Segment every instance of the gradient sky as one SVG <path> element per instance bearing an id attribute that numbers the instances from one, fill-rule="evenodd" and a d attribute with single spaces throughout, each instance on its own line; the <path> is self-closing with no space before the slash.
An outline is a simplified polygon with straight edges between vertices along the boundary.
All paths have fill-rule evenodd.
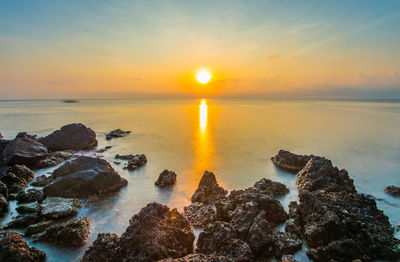
<path id="1" fill-rule="evenodd" d="M 2 0 L 0 4 L 0 99 L 37 98 L 112 98 L 145 97 L 291 97 L 354 98 L 400 98 L 400 1 L 266 1 L 117 1 L 13 1 Z M 201 68 L 208 68 L 213 74 L 213 80 L 207 85 L 200 85 L 195 80 L 194 73 Z"/>

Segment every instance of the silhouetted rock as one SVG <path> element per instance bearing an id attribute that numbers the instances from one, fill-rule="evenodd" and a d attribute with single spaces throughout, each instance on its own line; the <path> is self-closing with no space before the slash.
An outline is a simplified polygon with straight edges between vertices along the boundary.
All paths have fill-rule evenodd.
<path id="1" fill-rule="evenodd" d="M 400 196 L 400 187 L 394 186 L 390 185 L 392 186 L 388 186 L 385 188 L 385 192 L 394 196 Z"/>
<path id="2" fill-rule="evenodd" d="M 280 150 L 277 155 L 271 158 L 272 162 L 279 167 L 290 171 L 297 172 L 301 170 L 306 164 L 311 157 L 312 156 L 294 154 L 288 151 L 282 150 Z"/>
<path id="3" fill-rule="evenodd" d="M 41 168 L 45 168 L 55 166 L 72 157 L 72 154 L 68 152 L 64 152 L 60 151 L 58 152 L 54 152 L 49 154 L 46 159 L 44 159 L 38 162 L 35 167 L 36 168 L 40 169 Z"/>
<path id="4" fill-rule="evenodd" d="M 100 234 L 98 238 L 94 243 L 87 251 L 82 261 L 91 261 L 98 256 L 102 258 L 102 261 L 155 261 L 166 258 L 177 258 L 192 253 L 193 249 L 194 234 L 187 220 L 175 209 L 170 210 L 167 206 L 156 203 L 150 203 L 137 214 L 131 218 L 129 226 L 119 239 L 115 235 L 107 234 L 109 235 Z"/>
<path id="5" fill-rule="evenodd" d="M 8 211 L 8 203 L 6 198 L 1 194 L 0 197 L 0 215 L 3 214 L 3 213 Z"/>
<path id="6" fill-rule="evenodd" d="M 21 235 L 16 232 L 5 231 L 0 233 L 0 261 L 15 262 L 37 262 L 44 261 L 46 256 L 44 252 L 32 247 L 29 247 L 27 243 L 23 240 Z"/>
<path id="7" fill-rule="evenodd" d="M 30 166 L 34 166 L 38 162 L 43 159 L 47 156 L 48 152 L 47 148 L 42 144 L 36 140 L 36 138 L 24 132 L 17 134 L 16 138 L 7 143 L 3 151 L 2 156 L 2 160 L 6 165 L 22 164 Z"/>
<path id="8" fill-rule="evenodd" d="M 49 227 L 45 232 L 38 235 L 35 238 L 36 241 L 42 241 L 49 242 L 58 246 L 63 247 L 81 247 L 85 245 L 89 237 L 90 233 L 90 224 L 88 219 L 85 215 L 84 217 L 60 224 Z"/>
<path id="9" fill-rule="evenodd" d="M 212 172 L 205 171 L 199 183 L 198 187 L 195 192 L 191 198 L 191 202 L 198 202 L 206 204 L 214 203 L 219 200 L 225 197 L 227 193 L 227 191 L 218 185 L 215 176 Z"/>
<path id="10" fill-rule="evenodd" d="M 79 199 L 67 199 L 55 197 L 49 197 L 43 201 L 40 206 L 40 213 L 44 218 L 49 219 L 56 220 L 64 218 L 76 216 L 78 213 L 78 208 L 82 206 L 82 201 Z"/>
<path id="11" fill-rule="evenodd" d="M 170 186 L 174 184 L 175 184 L 177 175 L 176 174 L 175 172 L 167 170 L 165 170 L 161 173 L 160 174 L 158 179 L 155 183 L 155 185 L 162 188 Z"/>
<path id="12" fill-rule="evenodd" d="M 51 151 L 74 150 L 87 150 L 92 149 L 97 146 L 98 143 L 96 139 L 96 135 L 94 131 L 84 125 L 80 123 L 74 123 L 63 126 L 60 130 L 57 130 L 45 137 L 39 138 L 39 142 L 43 144 Z"/>
<path id="13" fill-rule="evenodd" d="M 39 186 L 43 187 L 47 185 L 52 182 L 51 176 L 42 175 L 38 177 L 30 184 L 33 186 Z"/>
<path id="14" fill-rule="evenodd" d="M 54 223 L 52 220 L 47 220 L 49 221 L 45 221 L 35 224 L 29 225 L 29 226 L 25 228 L 24 233 L 25 236 L 30 236 L 34 234 L 40 233 L 46 230 L 48 227 Z"/>
<path id="15" fill-rule="evenodd" d="M 191 254 L 180 258 L 175 258 L 177 259 L 170 258 L 157 261 L 159 262 L 229 262 L 232 260 L 228 260 L 226 257 L 222 256 L 213 255 L 195 254 Z"/>
<path id="16" fill-rule="evenodd" d="M 38 201 L 36 202 L 42 202 L 47 196 L 42 192 L 44 191 L 34 188 L 30 188 L 25 191 L 22 191 L 17 194 L 16 199 L 18 202 L 19 203 L 25 203 Z"/>
<path id="17" fill-rule="evenodd" d="M 217 215 L 215 210 L 212 205 L 195 202 L 188 206 L 184 207 L 184 215 L 189 221 L 192 226 L 197 227 L 204 227 L 213 222 L 217 220 Z"/>
<path id="18" fill-rule="evenodd" d="M 114 159 L 118 159 L 127 160 L 128 162 L 124 169 L 128 169 L 128 170 L 132 171 L 142 166 L 146 163 L 147 163 L 147 159 L 145 155 L 143 154 L 131 155 L 133 154 L 125 155 L 121 155 L 117 154 Z"/>
<path id="19" fill-rule="evenodd" d="M 113 138 L 123 137 L 131 133 L 131 131 L 123 131 L 120 129 L 115 129 L 117 130 L 113 130 L 106 134 L 106 138 L 107 140 L 111 140 Z"/>
<path id="20" fill-rule="evenodd" d="M 103 194 L 115 191 L 126 185 L 127 181 L 116 172 L 106 160 L 84 156 L 78 156 L 68 160 L 61 166 L 54 170 L 52 176 L 53 182 L 44 187 L 43 191 L 46 195 L 50 196 L 84 198 L 94 194 Z"/>

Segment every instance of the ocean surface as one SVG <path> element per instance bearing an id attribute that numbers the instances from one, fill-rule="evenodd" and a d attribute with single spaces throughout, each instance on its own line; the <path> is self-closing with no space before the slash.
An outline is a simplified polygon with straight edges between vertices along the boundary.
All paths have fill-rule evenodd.
<path id="1" fill-rule="evenodd" d="M 85 203 L 78 216 L 87 215 L 91 223 L 91 234 L 88 246 L 95 240 L 99 232 L 113 232 L 121 235 L 128 225 L 130 218 L 148 203 L 156 201 L 181 210 L 188 204 L 205 169 L 214 172 L 220 185 L 229 190 L 247 188 L 263 177 L 285 183 L 291 192 L 280 200 L 286 209 L 289 202 L 297 199 L 296 176 L 276 168 L 269 159 L 282 148 L 300 154 L 317 154 L 331 159 L 334 165 L 348 170 L 359 192 L 374 196 L 380 209 L 384 210 L 395 228 L 400 224 L 400 200 L 385 193 L 384 188 L 389 185 L 400 185 L 400 101 L 347 101 L 260 99 L 176 99 L 133 99 L 129 100 L 82 100 L 77 103 L 66 103 L 56 100 L 0 101 L 0 132 L 10 140 L 19 132 L 23 131 L 40 136 L 46 135 L 66 124 L 80 122 L 96 131 L 100 149 L 111 144 L 111 149 L 99 155 L 110 161 L 119 174 L 128 180 L 128 186 L 98 203 Z M 60 249 L 45 243 L 34 243 L 27 237 L 29 244 L 47 252 L 47 261 L 79 261 L 87 247 L 76 249 Z M 130 172 L 113 163 L 115 154 L 135 154 L 144 153 L 149 161 L 143 168 Z M 164 169 L 174 170 L 178 175 L 177 184 L 171 189 L 161 190 L 154 186 L 155 180 Z M 105 141 L 105 133 L 118 128 L 133 131 L 126 137 Z M 14 209 L 2 219 L 2 225 L 18 213 Z M 37 170 L 34 177 L 50 173 L 54 168 Z M 294 256 L 302 261 L 307 260 L 303 249 Z M 94 152 L 79 152 L 93 156 Z M 10 206 L 15 206 L 15 202 L 11 201 Z"/>

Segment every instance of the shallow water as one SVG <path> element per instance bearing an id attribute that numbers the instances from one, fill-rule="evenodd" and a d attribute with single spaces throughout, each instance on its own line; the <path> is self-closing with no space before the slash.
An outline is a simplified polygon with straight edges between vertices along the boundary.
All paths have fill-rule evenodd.
<path id="1" fill-rule="evenodd" d="M 377 204 L 389 217 L 393 226 L 400 224 L 400 198 L 395 198 L 383 193 L 386 185 L 400 185 L 400 103 L 396 101 L 334 101 L 312 100 L 266 100 L 262 99 L 242 100 L 196 100 L 145 99 L 141 100 L 83 100 L 78 103 L 69 104 L 54 100 L 32 101 L 0 101 L 0 132 L 7 138 L 13 138 L 17 132 L 24 131 L 42 136 L 68 123 L 81 122 L 96 131 L 100 148 L 111 145 L 111 149 L 102 154 L 128 182 L 128 186 L 99 203 L 93 204 L 86 202 L 79 214 L 88 216 L 91 223 L 91 234 L 89 244 L 95 240 L 98 232 L 113 232 L 120 234 L 124 232 L 132 216 L 148 203 L 156 201 L 181 210 L 188 203 L 205 169 L 214 171 L 220 184 L 228 190 L 248 187 L 264 177 L 285 183 L 292 192 L 281 199 L 286 209 L 289 201 L 297 199 L 295 176 L 274 167 L 269 158 L 283 148 L 296 153 L 321 155 L 331 159 L 334 165 L 348 170 L 359 192 L 370 194 L 377 198 Z M 79 261 L 86 249 L 59 249 L 49 244 L 33 243 L 28 239 L 30 244 L 48 253 L 48 261 Z M 132 172 L 122 169 L 123 165 L 112 164 L 113 158 L 116 153 L 123 154 L 145 153 L 149 162 L 142 168 Z M 171 189 L 161 190 L 153 185 L 160 172 L 165 169 L 174 170 L 178 175 L 177 184 Z M 105 133 L 116 128 L 133 131 L 126 137 L 105 141 Z M 303 251 L 294 256 L 303 262 L 306 258 Z M 35 176 L 51 172 L 47 169 L 36 171 Z M 3 218 L 2 224 L 9 219 L 9 215 Z"/>

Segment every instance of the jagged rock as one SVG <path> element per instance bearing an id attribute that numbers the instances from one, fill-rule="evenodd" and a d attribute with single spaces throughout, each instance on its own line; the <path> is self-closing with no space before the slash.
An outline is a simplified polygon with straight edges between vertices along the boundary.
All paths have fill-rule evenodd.
<path id="1" fill-rule="evenodd" d="M 2 160 L 5 164 L 9 165 L 20 164 L 31 165 L 35 165 L 39 161 L 47 157 L 48 152 L 47 148 L 42 144 L 36 140 L 36 138 L 26 133 L 19 133 L 14 140 L 11 140 L 6 146 L 3 151 L 2 156 Z"/>
<path id="2" fill-rule="evenodd" d="M 264 178 L 256 182 L 253 187 L 258 190 L 262 192 L 271 194 L 272 196 L 277 197 L 282 196 L 288 193 L 289 193 L 289 189 L 283 184 L 282 183 L 273 181 L 269 179 Z"/>
<path id="3" fill-rule="evenodd" d="M 6 166 L 0 167 L 0 180 L 7 186 L 9 194 L 10 193 L 14 193 L 18 192 L 24 188 L 27 184 L 34 176 L 33 171 L 28 168 L 24 165 L 15 165 L 13 166 Z"/>
<path id="4" fill-rule="evenodd" d="M 101 149 L 96 150 L 96 153 L 103 153 L 108 150 L 112 148 L 112 146 L 107 146 Z"/>
<path id="5" fill-rule="evenodd" d="M 44 261 L 47 254 L 33 247 L 29 247 L 27 243 L 23 240 L 21 235 L 16 232 L 5 231 L 0 233 L 0 261 L 15 262 L 37 262 Z"/>
<path id="6" fill-rule="evenodd" d="M 131 133 L 131 131 L 122 131 L 121 129 L 111 130 L 107 135 L 106 133 L 106 140 L 111 140 L 113 138 L 123 137 Z"/>
<path id="7" fill-rule="evenodd" d="M 9 169 L 9 173 L 10 172 L 14 174 L 18 177 L 25 179 L 28 182 L 32 180 L 34 176 L 34 175 L 33 171 L 24 165 L 17 164 L 13 166 L 12 165 Z"/>
<path id="8" fill-rule="evenodd" d="M 293 259 L 294 258 L 290 255 L 286 256 L 282 259 L 282 262 L 299 262 L 297 260 Z M 355 262 L 354 260 L 353 262 Z"/>
<path id="9" fill-rule="evenodd" d="M 293 254 L 299 250 L 301 249 L 303 242 L 299 239 L 298 239 L 296 235 L 286 232 L 278 232 L 274 233 L 273 238 L 274 254 L 276 258 L 280 258 L 284 255 Z"/>
<path id="10" fill-rule="evenodd" d="M 392 186 L 388 186 L 385 188 L 385 192 L 394 196 L 400 196 L 400 187 L 394 186 L 390 185 Z"/>
<path id="11" fill-rule="evenodd" d="M 72 154 L 68 152 L 63 152 L 62 151 L 58 152 L 50 153 L 47 157 L 47 158 L 40 161 L 36 164 L 35 168 L 39 169 L 41 168 L 45 168 L 55 166 L 72 157 Z"/>
<path id="12" fill-rule="evenodd" d="M 94 131 L 84 125 L 80 123 L 74 123 L 63 126 L 60 130 L 57 130 L 45 137 L 39 138 L 39 142 L 43 144 L 51 151 L 74 150 L 88 150 L 96 147 L 98 143 L 96 139 L 96 135 Z"/>
<path id="13" fill-rule="evenodd" d="M 177 259 L 170 258 L 157 261 L 159 262 L 231 262 L 226 257 L 222 256 L 213 255 L 195 254 L 191 254 L 180 258 L 175 258 Z"/>
<path id="14" fill-rule="evenodd" d="M 0 214 L 4 214 L 3 213 L 8 211 L 8 203 L 6 198 L 1 194 L 0 197 Z"/>
<path id="15" fill-rule="evenodd" d="M 89 237 L 90 233 L 90 224 L 88 218 L 85 216 L 78 219 L 73 220 L 62 224 L 55 225 L 50 227 L 43 233 L 38 235 L 34 240 L 41 241 L 46 241 L 61 247 L 81 247 L 85 245 Z"/>
<path id="16" fill-rule="evenodd" d="M 52 220 L 48 220 L 48 221 L 41 222 L 36 224 L 29 225 L 29 226 L 25 228 L 24 233 L 25 236 L 30 236 L 34 234 L 40 233 L 44 231 L 51 225 L 54 223 Z"/>
<path id="17" fill-rule="evenodd" d="M 158 180 L 155 183 L 156 186 L 163 188 L 163 187 L 167 187 L 172 185 L 176 182 L 176 178 L 177 176 L 175 172 L 167 170 L 164 170 L 159 176 Z"/>
<path id="18" fill-rule="evenodd" d="M 43 201 L 40 206 L 40 213 L 44 218 L 49 219 L 56 220 L 68 217 L 72 217 L 77 215 L 78 213 L 78 208 L 82 206 L 82 201 L 79 199 L 69 199 L 54 197 L 49 197 Z"/>
<path id="19" fill-rule="evenodd" d="M 193 251 L 193 242 L 195 238 L 192 230 L 187 220 L 175 209 L 170 210 L 167 206 L 156 203 L 150 203 L 137 214 L 131 218 L 129 226 L 119 240 L 114 236 L 107 235 L 105 240 L 101 240 L 105 235 L 100 235 L 94 246 L 89 248 L 82 261 L 90 261 L 98 256 L 107 261 L 144 261 L 148 262 L 155 261 L 166 258 L 176 258 L 185 256 Z M 108 254 L 112 254 L 115 256 L 107 258 Z M 112 247 L 108 247 L 108 243 L 112 243 Z"/>
<path id="20" fill-rule="evenodd" d="M 272 162 L 279 167 L 290 171 L 297 172 L 301 170 L 306 164 L 311 157 L 312 155 L 311 156 L 294 154 L 288 151 L 282 150 L 280 150 L 277 155 L 271 158 Z"/>
<path id="21" fill-rule="evenodd" d="M 16 211 L 17 209 L 18 213 L 23 214 L 30 213 L 34 213 L 38 214 L 40 211 L 40 205 L 37 203 L 33 203 L 31 204 L 21 205 L 16 207 Z"/>
<path id="22" fill-rule="evenodd" d="M 84 156 L 79 156 L 66 161 L 62 166 L 61 166 L 53 171 L 52 177 L 53 182 L 44 187 L 43 191 L 47 196 L 69 197 L 84 198 L 94 194 L 104 194 L 115 191 L 126 185 L 127 181 L 116 172 L 106 160 Z"/>
<path id="23" fill-rule="evenodd" d="M 5 199 L 6 198 L 7 200 L 8 196 L 8 190 L 7 185 L 0 181 L 0 195 L 3 195 Z"/>
<path id="24" fill-rule="evenodd" d="M 227 191 L 218 185 L 215 176 L 212 172 L 205 171 L 199 183 L 198 187 L 193 195 L 191 199 L 191 202 L 198 202 L 206 204 L 209 204 L 214 203 L 219 200 L 225 197 L 227 193 Z"/>
<path id="25" fill-rule="evenodd" d="M 184 207 L 184 215 L 189 221 L 192 226 L 197 227 L 204 227 L 211 223 L 215 221 L 217 217 L 216 212 L 212 205 L 196 202 L 188 206 Z"/>
<path id="26" fill-rule="evenodd" d="M 81 261 L 82 262 L 90 262 L 105 261 L 103 262 L 112 261 L 116 261 L 117 253 L 119 245 L 119 238 L 116 234 L 110 233 L 99 233 L 96 239 L 93 243 L 86 251 Z"/>
<path id="27" fill-rule="evenodd" d="M 35 201 L 42 202 L 47 196 L 42 192 L 44 191 L 34 188 L 30 188 L 25 191 L 22 191 L 17 194 L 16 199 L 19 202 L 17 203 L 22 203 L 35 202 Z"/>
<path id="28" fill-rule="evenodd" d="M 118 159 L 127 160 L 128 162 L 124 169 L 128 169 L 128 170 L 132 171 L 142 166 L 146 163 L 147 163 L 147 159 L 145 155 L 143 154 L 131 155 L 133 154 L 125 155 L 121 155 L 117 154 L 114 159 Z"/>
<path id="29" fill-rule="evenodd" d="M 296 201 L 291 201 L 289 204 L 289 215 L 290 219 L 289 220 L 285 226 L 285 231 L 294 234 L 303 240 L 304 236 L 304 229 L 300 211 L 298 205 Z"/>
<path id="30" fill-rule="evenodd" d="M 29 185 L 36 186 L 38 186 L 43 187 L 47 185 L 52 182 L 51 176 L 42 175 L 38 177 Z"/>
<path id="31" fill-rule="evenodd" d="M 10 141 L 5 139 L 0 138 L 0 163 L 1 161 L 1 157 L 5 148 Z"/>
<path id="32" fill-rule="evenodd" d="M 17 216 L 17 217 L 12 220 L 7 224 L 3 227 L 3 229 L 18 228 L 24 228 L 28 226 L 42 221 L 43 219 L 41 216 L 35 213 L 30 213 L 32 214 L 26 214 Z"/>

